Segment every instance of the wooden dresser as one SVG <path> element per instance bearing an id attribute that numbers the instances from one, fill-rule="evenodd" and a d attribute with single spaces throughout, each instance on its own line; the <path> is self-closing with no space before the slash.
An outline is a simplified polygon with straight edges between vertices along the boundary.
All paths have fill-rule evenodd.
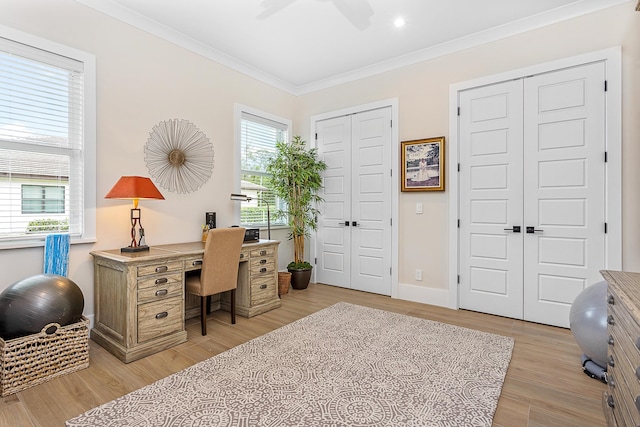
<path id="1" fill-rule="evenodd" d="M 608 358 L 607 375 L 608 389 L 603 396 L 603 405 L 608 426 L 640 426 L 640 273 L 635 273 L 605 270 L 600 272 L 608 283 L 607 300 L 608 346 Z"/>
<path id="2" fill-rule="evenodd" d="M 185 312 L 193 316 L 199 315 L 199 298 L 195 297 L 185 300 L 184 274 L 193 274 L 201 268 L 204 243 L 200 242 L 152 246 L 149 251 L 134 253 L 124 253 L 119 250 L 98 251 L 90 252 L 94 259 L 94 285 L 95 317 L 91 337 L 96 342 L 126 363 L 149 355 L 186 341 Z M 245 243 L 241 251 L 236 304 L 237 314 L 248 318 L 281 306 L 277 286 L 277 249 L 280 242 L 272 240 L 262 240 L 255 243 Z M 224 310 L 229 308 L 229 302 L 224 299 L 216 301 Z"/>

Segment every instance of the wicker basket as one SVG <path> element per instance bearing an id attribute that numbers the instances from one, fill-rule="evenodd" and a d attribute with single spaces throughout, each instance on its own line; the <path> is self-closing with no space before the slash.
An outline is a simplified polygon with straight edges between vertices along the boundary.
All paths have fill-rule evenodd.
<path id="1" fill-rule="evenodd" d="M 288 293 L 291 282 L 291 273 L 289 272 L 278 272 L 278 294 L 279 296 Z"/>
<path id="2" fill-rule="evenodd" d="M 0 366 L 1 370 L 0 393 L 2 397 L 15 393 L 63 375 L 89 367 L 89 320 L 83 316 L 81 321 L 73 324 L 61 327 L 58 323 L 47 324 L 39 333 L 6 341 L 0 338 Z"/>

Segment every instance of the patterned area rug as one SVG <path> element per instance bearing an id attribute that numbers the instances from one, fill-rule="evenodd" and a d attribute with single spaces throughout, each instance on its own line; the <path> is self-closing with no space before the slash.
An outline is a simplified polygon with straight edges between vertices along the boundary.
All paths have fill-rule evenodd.
<path id="1" fill-rule="evenodd" d="M 105 404 L 65 422 L 68 427 L 129 426 L 398 426 L 491 426 L 513 347 L 511 338 L 346 303 L 338 303 Z"/>

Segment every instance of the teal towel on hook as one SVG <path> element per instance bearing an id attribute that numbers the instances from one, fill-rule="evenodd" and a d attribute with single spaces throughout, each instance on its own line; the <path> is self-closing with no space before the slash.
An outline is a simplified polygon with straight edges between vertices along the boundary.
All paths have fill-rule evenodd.
<path id="1" fill-rule="evenodd" d="M 65 277 L 67 276 L 69 255 L 70 239 L 69 234 L 48 234 L 45 239 L 43 274 L 54 274 Z"/>

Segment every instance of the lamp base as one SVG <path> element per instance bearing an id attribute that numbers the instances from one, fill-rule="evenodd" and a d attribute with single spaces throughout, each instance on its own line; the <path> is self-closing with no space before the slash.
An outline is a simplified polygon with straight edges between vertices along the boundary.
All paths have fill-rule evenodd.
<path id="1" fill-rule="evenodd" d="M 138 246 L 134 247 L 128 246 L 130 247 L 125 247 L 121 248 L 121 252 L 138 252 L 149 251 L 149 246 L 145 245 L 141 246 Z"/>

